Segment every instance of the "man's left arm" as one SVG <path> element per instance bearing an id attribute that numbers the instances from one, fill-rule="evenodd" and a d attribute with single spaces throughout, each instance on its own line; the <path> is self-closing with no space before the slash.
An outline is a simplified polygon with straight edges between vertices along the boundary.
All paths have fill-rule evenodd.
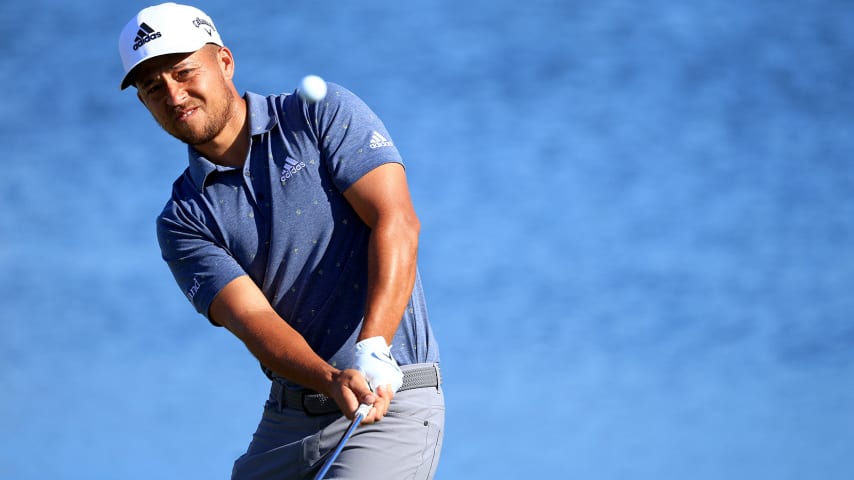
<path id="1" fill-rule="evenodd" d="M 368 253 L 368 275 L 367 298 L 362 329 L 357 341 L 379 336 L 384 338 L 386 344 L 390 345 L 409 301 L 415 280 L 420 223 L 413 207 L 403 166 L 398 163 L 386 163 L 372 170 L 359 179 L 344 192 L 344 196 L 359 216 L 371 229 Z"/>

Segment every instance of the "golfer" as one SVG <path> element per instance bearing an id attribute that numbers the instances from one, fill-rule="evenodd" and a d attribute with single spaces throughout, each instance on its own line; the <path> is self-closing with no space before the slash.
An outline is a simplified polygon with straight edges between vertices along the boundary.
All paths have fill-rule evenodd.
<path id="1" fill-rule="evenodd" d="M 335 461 L 325 478 L 352 479 L 429 479 L 434 475 L 442 443 L 445 408 L 439 372 L 439 351 L 430 326 L 416 262 L 419 231 L 400 154 L 382 122 L 357 95 L 332 83 L 324 100 L 309 104 L 294 93 L 264 96 L 249 92 L 239 95 L 234 83 L 235 61 L 211 18 L 195 7 L 166 3 L 142 9 L 120 32 L 119 50 L 124 69 L 121 87 L 135 86 L 138 98 L 165 131 L 188 145 L 188 167 L 174 182 L 171 195 L 157 221 L 157 234 L 162 254 L 183 294 L 210 323 L 233 332 L 259 361 L 272 383 L 262 416 L 246 452 L 233 463 L 232 479 L 283 479 L 312 478 L 332 451 L 361 403 L 373 406 Z M 200 392 L 199 402 L 212 393 Z"/>

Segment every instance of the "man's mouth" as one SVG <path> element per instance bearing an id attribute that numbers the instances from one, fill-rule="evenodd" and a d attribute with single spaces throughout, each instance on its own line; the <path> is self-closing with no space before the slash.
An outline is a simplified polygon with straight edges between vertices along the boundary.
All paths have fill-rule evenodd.
<path id="1" fill-rule="evenodd" d="M 198 109 L 198 107 L 194 107 L 190 108 L 184 109 L 175 113 L 175 117 L 176 121 L 182 122 L 183 121 L 187 121 L 189 117 L 191 117 Z"/>

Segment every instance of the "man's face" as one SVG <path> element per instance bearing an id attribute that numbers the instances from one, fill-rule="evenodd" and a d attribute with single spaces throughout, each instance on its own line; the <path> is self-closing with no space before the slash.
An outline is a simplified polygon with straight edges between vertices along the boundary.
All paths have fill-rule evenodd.
<path id="1" fill-rule="evenodd" d="M 210 44 L 193 53 L 166 55 L 151 59 L 142 64 L 134 78 L 139 98 L 163 129 L 180 140 L 190 145 L 203 145 L 214 140 L 232 117 L 232 104 L 235 100 L 229 82 L 233 71 L 230 51 Z"/>

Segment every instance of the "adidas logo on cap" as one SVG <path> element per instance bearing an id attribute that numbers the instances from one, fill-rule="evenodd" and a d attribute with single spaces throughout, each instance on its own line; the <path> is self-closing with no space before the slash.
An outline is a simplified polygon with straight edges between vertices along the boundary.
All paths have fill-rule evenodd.
<path id="1" fill-rule="evenodd" d="M 148 25 L 145 22 L 141 23 L 135 39 L 135 43 L 133 45 L 133 50 L 137 50 L 143 45 L 153 40 L 161 37 L 161 33 L 157 32 Z"/>

